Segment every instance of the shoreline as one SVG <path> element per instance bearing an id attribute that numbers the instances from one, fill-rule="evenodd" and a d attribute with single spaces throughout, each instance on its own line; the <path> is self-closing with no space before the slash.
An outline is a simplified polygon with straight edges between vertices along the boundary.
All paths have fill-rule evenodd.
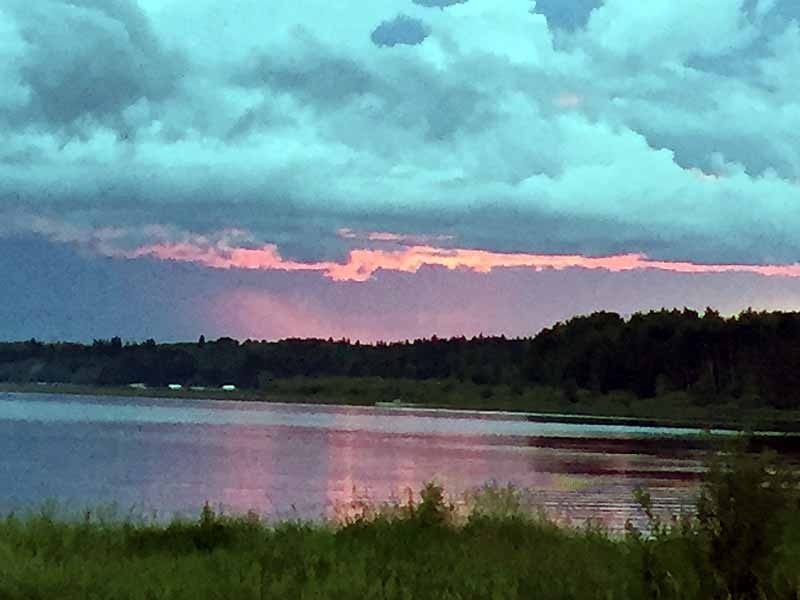
<path id="1" fill-rule="evenodd" d="M 681 419 L 652 416 L 637 416 L 594 414 L 588 411 L 571 413 L 552 411 L 530 411 L 484 406 L 457 406 L 432 403 L 405 404 L 394 406 L 389 402 L 356 401 L 352 398 L 343 398 L 330 395 L 296 396 L 284 394 L 272 394 L 250 390 L 239 390 L 227 391 L 216 389 L 193 390 L 189 389 L 173 390 L 166 388 L 138 388 L 51 383 L 36 383 L 30 384 L 0 383 L 0 393 L 29 394 L 58 394 L 82 396 L 133 398 L 148 398 L 168 400 L 200 400 L 220 402 L 230 401 L 274 405 L 303 406 L 336 406 L 402 413 L 429 412 L 469 415 L 504 416 L 523 418 L 528 421 L 579 424 L 597 424 L 642 427 L 689 428 L 710 433 L 728 434 L 747 431 L 760 437 L 800 435 L 800 431 L 785 428 L 792 423 L 761 418 L 746 426 L 741 422 L 722 418 L 708 422 L 690 418 Z"/>

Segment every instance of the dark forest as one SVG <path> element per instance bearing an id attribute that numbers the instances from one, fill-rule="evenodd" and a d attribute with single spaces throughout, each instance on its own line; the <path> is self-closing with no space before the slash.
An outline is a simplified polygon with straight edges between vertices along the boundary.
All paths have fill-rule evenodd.
<path id="1" fill-rule="evenodd" d="M 152 387 L 173 383 L 200 386 L 231 384 L 247 389 L 265 388 L 273 379 L 300 377 L 376 377 L 411 380 L 448 379 L 489 386 L 506 385 L 519 391 L 528 386 L 558 386 L 568 398 L 583 390 L 601 394 L 622 391 L 642 399 L 682 391 L 701 404 L 744 399 L 749 406 L 800 407 L 800 312 L 745 312 L 726 319 L 710 308 L 702 313 L 687 309 L 635 314 L 626 320 L 616 313 L 599 312 L 558 323 L 530 338 L 481 337 L 440 339 L 436 337 L 393 343 L 362 344 L 345 339 L 287 339 L 273 342 L 224 338 L 187 343 L 125 342 L 118 338 L 95 340 L 92 344 L 46 343 L 35 340 L 0 344 L 0 381 L 19 383 L 42 382 L 94 385 L 120 385 L 140 382 Z"/>

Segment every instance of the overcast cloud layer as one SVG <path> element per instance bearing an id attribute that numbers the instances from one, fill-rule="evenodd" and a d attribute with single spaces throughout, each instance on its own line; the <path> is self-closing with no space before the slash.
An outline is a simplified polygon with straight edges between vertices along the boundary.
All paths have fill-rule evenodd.
<path id="1" fill-rule="evenodd" d="M 117 261 L 149 256 L 220 266 L 237 249 L 260 251 L 259 265 L 307 264 L 324 275 L 326 265 L 352 263 L 352 250 L 407 252 L 413 247 L 543 255 L 641 255 L 652 261 L 753 265 L 792 265 L 800 258 L 800 78 L 800 4 L 794 0 L 537 0 L 374 0 L 367 2 L 236 0 L 3 0 L 0 9 L 0 239 L 38 239 L 55 253 L 75 250 Z M 381 268 L 374 265 L 353 279 L 365 286 Z"/>
<path id="2" fill-rule="evenodd" d="M 693 0 L 641 3 L 624 0 L 547 2 L 475 0 L 464 2 L 388 0 L 360 3 L 240 1 L 224 5 L 210 0 L 6 0 L 0 9 L 0 196 L 4 213 L 46 215 L 70 225 L 112 226 L 163 225 L 194 233 L 239 226 L 291 256 L 319 258 L 344 251 L 337 227 L 454 235 L 456 246 L 543 252 L 644 252 L 650 257 L 718 262 L 794 262 L 798 256 L 800 150 L 793 133 L 799 130 L 800 12 L 794 0 L 718 0 L 705 6 Z"/>

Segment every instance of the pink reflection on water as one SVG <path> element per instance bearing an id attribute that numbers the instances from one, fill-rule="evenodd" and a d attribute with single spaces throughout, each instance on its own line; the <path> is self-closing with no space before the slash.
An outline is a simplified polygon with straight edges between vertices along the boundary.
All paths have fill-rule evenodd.
<path id="1" fill-rule="evenodd" d="M 526 506 L 532 513 L 540 509 L 560 521 L 577 524 L 591 518 L 619 530 L 627 519 L 641 522 L 641 514 L 632 496 L 636 485 L 648 487 L 659 510 L 674 512 L 690 502 L 697 484 L 691 473 L 697 464 L 696 457 L 641 454 L 638 445 L 625 446 L 624 441 L 616 441 L 617 449 L 610 453 L 601 440 L 584 440 L 584 448 L 558 447 L 558 441 L 520 436 L 460 435 L 444 431 L 409 434 L 357 430 L 361 411 L 342 408 L 329 412 L 316 412 L 330 429 L 315 427 L 241 425 L 205 428 L 189 437 L 193 454 L 187 455 L 184 447 L 165 452 L 158 473 L 145 474 L 147 504 L 156 506 L 173 505 L 199 507 L 204 500 L 229 512 L 243 513 L 252 510 L 272 518 L 339 518 L 357 513 L 364 503 L 374 505 L 393 500 L 405 505 L 410 489 L 417 501 L 423 483 L 432 479 L 443 485 L 453 501 L 461 501 L 466 492 L 492 481 L 501 486 L 510 483 L 525 491 Z M 598 450 L 591 450 L 594 443 L 600 444 Z"/>

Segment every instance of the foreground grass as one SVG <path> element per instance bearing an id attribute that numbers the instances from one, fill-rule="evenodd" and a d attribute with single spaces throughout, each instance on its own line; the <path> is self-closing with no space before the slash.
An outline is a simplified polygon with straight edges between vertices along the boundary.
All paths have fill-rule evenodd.
<path id="1" fill-rule="evenodd" d="M 490 386 L 452 380 L 418 380 L 336 377 L 312 378 L 273 379 L 264 389 L 224 391 L 212 388 L 202 390 L 157 388 L 135 389 L 125 386 L 93 386 L 70 384 L 0 383 L 0 392 L 49 393 L 171 398 L 203 399 L 372 406 L 377 402 L 390 402 L 396 399 L 426 408 L 435 408 L 540 413 L 549 420 L 590 423 L 595 422 L 626 424 L 725 428 L 738 430 L 796 432 L 800 418 L 800 411 L 780 410 L 767 407 L 750 407 L 734 402 L 698 405 L 686 394 L 676 392 L 649 399 L 640 399 L 624 393 L 593 395 L 581 390 L 574 401 L 567 401 L 562 390 L 545 387 L 518 388 L 508 385 Z"/>
<path id="2" fill-rule="evenodd" d="M 644 582 L 636 571 L 636 549 L 599 535 L 569 534 L 550 527 L 519 520 L 476 520 L 461 528 L 425 526 L 417 520 L 382 520 L 336 528 L 288 523 L 271 529 L 245 520 L 212 518 L 196 523 L 173 524 L 167 527 L 127 527 L 93 524 L 71 525 L 40 518 L 24 522 L 6 521 L 2 526 L 0 549 L 0 597 L 14 598 L 320 598 L 644 598 Z"/>
<path id="3" fill-rule="evenodd" d="M 740 455 L 710 468 L 694 517 L 664 523 L 651 513 L 647 493 L 638 494 L 651 523 L 647 534 L 630 527 L 624 535 L 612 535 L 597 527 L 565 528 L 520 509 L 519 494 L 512 488 L 488 488 L 472 496 L 469 514 L 461 516 L 444 498 L 441 488 L 428 483 L 418 503 L 365 510 L 339 524 L 284 523 L 270 526 L 253 515 L 234 517 L 221 516 L 206 507 L 197 522 L 175 521 L 168 525 L 105 522 L 89 515 L 81 522 L 58 520 L 45 513 L 20 519 L 12 516 L 0 521 L 0 598 L 28 598 L 203 599 L 207 598 L 456 599 L 559 599 L 730 598 L 736 600 L 764 598 L 800 598 L 800 532 L 796 480 L 769 461 Z"/>

